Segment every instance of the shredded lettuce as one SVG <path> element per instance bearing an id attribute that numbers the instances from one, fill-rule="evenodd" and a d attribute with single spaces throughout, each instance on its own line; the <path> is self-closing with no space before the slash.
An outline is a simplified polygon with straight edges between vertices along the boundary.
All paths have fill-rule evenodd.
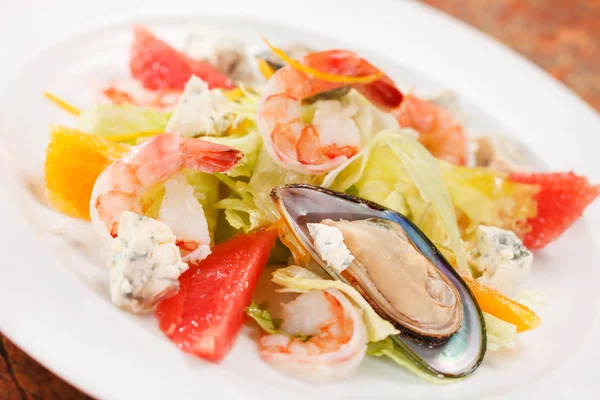
<path id="1" fill-rule="evenodd" d="M 487 336 L 487 350 L 495 351 L 501 348 L 507 348 L 514 349 L 516 346 L 515 340 L 517 333 L 517 327 L 490 314 L 484 312 L 483 314 L 486 326 Z"/>
<path id="2" fill-rule="evenodd" d="M 278 330 L 280 325 L 281 325 L 281 321 L 277 319 L 272 318 L 268 309 L 268 304 L 259 305 L 254 301 L 252 301 L 250 306 L 246 307 L 246 314 L 252 318 L 263 330 L 270 334 L 278 334 L 282 332 Z"/>
<path id="3" fill-rule="evenodd" d="M 77 128 L 85 132 L 92 133 L 102 136 L 124 135 L 142 132 L 161 131 L 165 128 L 172 113 L 158 110 L 130 105 L 97 104 L 81 112 L 76 123 Z"/>
<path id="4" fill-rule="evenodd" d="M 460 224 L 464 239 L 475 240 L 474 232 L 479 225 L 495 226 L 504 229 L 510 230 L 522 238 L 527 230 L 526 220 L 535 216 L 537 212 L 535 198 L 538 188 L 534 185 L 519 183 L 508 180 L 504 174 L 485 168 L 469 168 L 457 166 L 443 161 L 439 161 L 441 173 L 452 198 Z"/>
<path id="5" fill-rule="evenodd" d="M 258 114 L 261 99 L 262 87 L 258 85 L 254 85 L 251 87 L 241 84 L 239 87 L 242 93 L 242 96 L 232 103 L 232 110 L 236 115 L 250 120 L 255 121 Z"/>
<path id="6" fill-rule="evenodd" d="M 272 281 L 286 288 L 279 291 L 297 292 L 301 293 L 313 290 L 324 290 L 330 288 L 334 288 L 339 290 L 347 296 L 363 313 L 363 318 L 367 331 L 367 336 L 369 341 L 373 342 L 381 340 L 391 335 L 399 333 L 390 322 L 383 319 L 377 314 L 366 300 L 352 287 L 340 281 L 324 279 L 312 272 L 298 266 L 292 265 L 288 267 L 279 269 L 274 272 Z"/>
<path id="7" fill-rule="evenodd" d="M 389 338 L 386 339 L 368 344 L 367 355 L 378 357 L 386 356 L 396 363 L 400 366 L 410 371 L 419 377 L 433 384 L 440 385 L 455 383 L 465 378 L 447 378 L 434 374 L 410 360 L 406 354 Z"/>
<path id="8" fill-rule="evenodd" d="M 359 196 L 400 212 L 412 220 L 434 242 L 450 249 L 456 258 L 458 268 L 464 273 L 471 277 L 471 271 L 467 261 L 450 195 L 440 173 L 437 161 L 430 154 L 415 138 L 415 133 L 411 128 L 400 130 L 386 130 L 378 134 L 367 147 L 351 160 L 327 175 L 322 185 L 340 191 L 346 191 L 352 187 Z"/>
<path id="9" fill-rule="evenodd" d="M 521 289 L 514 300 L 526 306 L 532 310 L 536 312 L 547 304 L 547 300 L 539 291 L 531 289 Z"/>
<path id="10" fill-rule="evenodd" d="M 224 183 L 230 191 L 229 197 L 220 200 L 215 206 L 218 209 L 224 210 L 225 218 L 229 225 L 236 230 L 242 230 L 246 232 L 252 230 L 268 223 L 269 221 L 263 212 L 255 204 L 253 195 L 248 188 L 248 183 L 241 181 L 237 181 L 225 175 L 219 174 L 215 176 Z"/>
<path id="11" fill-rule="evenodd" d="M 315 183 L 319 178 L 301 174 L 282 168 L 273 161 L 267 152 L 263 147 L 258 156 L 253 174 L 248 183 L 247 190 L 252 194 L 256 207 L 265 215 L 268 220 L 273 222 L 280 218 L 270 197 L 270 192 L 272 188 L 285 184 L 296 183 Z"/>
<path id="12" fill-rule="evenodd" d="M 302 183 L 315 182 L 315 178 L 307 175 L 303 175 L 283 169 L 273 162 L 266 150 L 261 147 L 253 164 L 251 177 L 247 182 L 242 175 L 234 177 L 219 174 L 217 176 L 230 190 L 229 196 L 216 203 L 216 208 L 223 210 L 226 220 L 230 226 L 237 230 L 242 230 L 246 232 L 275 221 L 280 218 L 270 198 L 270 190 L 277 186 L 290 183 Z"/>

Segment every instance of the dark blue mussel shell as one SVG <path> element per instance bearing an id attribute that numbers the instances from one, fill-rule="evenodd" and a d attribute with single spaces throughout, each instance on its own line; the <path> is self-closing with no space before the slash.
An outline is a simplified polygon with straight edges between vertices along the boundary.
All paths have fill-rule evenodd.
<path id="1" fill-rule="evenodd" d="M 459 378 L 468 375 L 478 367 L 484 358 L 486 347 L 486 334 L 484 320 L 480 309 L 473 295 L 459 275 L 432 243 L 414 224 L 401 214 L 364 199 L 315 186 L 302 184 L 292 184 L 274 188 L 271 192 L 271 196 L 280 213 L 300 244 L 306 249 L 313 259 L 331 278 L 347 282 L 338 272 L 329 267 L 321 259 L 313 246 L 311 237 L 307 227 L 307 223 L 318 223 L 325 219 L 354 221 L 370 218 L 380 218 L 398 223 L 412 240 L 416 248 L 438 268 L 456 288 L 460 296 L 463 307 L 463 319 L 461 327 L 445 343 L 433 346 L 420 343 L 408 336 L 400 334 L 393 337 L 395 344 L 412 360 L 426 370 L 440 377 Z"/>

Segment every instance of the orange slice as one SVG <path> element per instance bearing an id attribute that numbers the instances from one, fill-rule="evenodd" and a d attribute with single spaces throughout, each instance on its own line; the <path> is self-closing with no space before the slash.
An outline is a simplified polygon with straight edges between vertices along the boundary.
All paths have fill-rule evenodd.
<path id="1" fill-rule="evenodd" d="M 104 169 L 129 151 L 130 146 L 63 126 L 52 126 L 50 130 L 50 140 L 46 150 L 46 157 L 44 169 L 47 194 L 52 204 L 59 212 L 74 217 L 89 220 L 89 204 L 92 190 L 97 178 Z"/>
<path id="2" fill-rule="evenodd" d="M 486 312 L 502 320 L 517 326 L 517 332 L 521 332 L 534 329 L 541 323 L 540 317 L 527 307 L 503 295 L 497 291 L 480 284 L 477 282 L 463 276 L 463 278 L 473 293 L 482 311 Z"/>

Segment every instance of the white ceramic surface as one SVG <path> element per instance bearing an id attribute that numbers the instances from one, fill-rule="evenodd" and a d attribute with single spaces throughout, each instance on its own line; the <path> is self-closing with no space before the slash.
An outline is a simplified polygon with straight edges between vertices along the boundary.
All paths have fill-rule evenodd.
<path id="1" fill-rule="evenodd" d="M 0 330 L 31 355 L 82 390 L 100 398 L 316 398 L 444 398 L 477 399 L 497 396 L 511 398 L 553 395 L 592 397 L 595 364 L 600 353 L 593 337 L 598 337 L 599 276 L 597 247 L 600 243 L 599 204 L 590 207 L 585 217 L 556 242 L 538 254 L 527 286 L 544 292 L 551 304 L 540 312 L 544 322 L 538 330 L 520 335 L 517 350 L 489 353 L 482 367 L 469 380 L 446 387 L 429 386 L 388 362 L 368 358 L 354 379 L 341 383 L 313 387 L 284 377 L 259 360 L 249 327 L 243 331 L 230 355 L 219 365 L 209 364 L 179 352 L 160 332 L 152 316 L 136 317 L 112 307 L 108 296 L 104 249 L 89 225 L 59 215 L 50 209 L 44 196 L 42 167 L 50 122 L 72 124 L 74 120 L 42 99 L 41 91 L 48 90 L 83 107 L 91 102 L 91 84 L 126 74 L 131 22 L 142 22 L 176 45 L 180 45 L 187 30 L 201 24 L 224 28 L 260 47 L 259 32 L 276 42 L 299 41 L 318 48 L 345 47 L 359 51 L 394 77 L 401 86 L 427 94 L 443 88 L 457 91 L 473 133 L 496 132 L 517 137 L 551 170 L 575 170 L 600 183 L 600 162 L 596 154 L 600 140 L 600 120 L 596 113 L 563 87 L 529 63 L 475 31 L 428 8 L 412 2 L 303 1 L 301 6 L 281 1 L 229 1 L 189 3 L 174 1 L 119 2 L 115 0 L 86 4 L 64 0 L 50 4 L 27 2 L 12 5 L 0 18 L 0 41 L 7 55 L 0 71 L 1 170 L 0 205 L 4 215 L 0 246 L 3 258 L 0 268 Z"/>

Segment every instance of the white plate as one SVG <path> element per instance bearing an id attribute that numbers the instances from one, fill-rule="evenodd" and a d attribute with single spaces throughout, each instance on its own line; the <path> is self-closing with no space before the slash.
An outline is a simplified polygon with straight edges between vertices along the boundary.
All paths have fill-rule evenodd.
<path id="1" fill-rule="evenodd" d="M 597 319 L 599 298 L 598 251 L 600 233 L 597 203 L 588 210 L 586 218 L 537 256 L 528 286 L 543 291 L 552 304 L 540 312 L 544 322 L 538 330 L 520 335 L 517 350 L 489 353 L 482 367 L 469 380 L 446 387 L 429 386 L 389 363 L 373 359 L 366 360 L 355 378 L 339 384 L 313 386 L 287 379 L 260 361 L 248 329 L 243 331 L 228 358 L 217 366 L 179 352 L 160 332 L 153 317 L 135 317 L 112 307 L 107 294 L 104 250 L 89 226 L 54 213 L 44 197 L 42 168 L 49 122 L 72 124 L 72 119 L 43 100 L 40 93 L 47 89 L 80 106 L 90 102 L 91 82 L 125 74 L 131 21 L 146 23 L 160 35 L 179 45 L 190 23 L 214 25 L 259 44 L 259 32 L 278 43 L 294 40 L 318 47 L 348 47 L 359 51 L 396 78 L 401 85 L 429 93 L 444 87 L 457 91 L 473 132 L 496 132 L 518 136 L 552 170 L 574 170 L 600 182 L 600 163 L 596 155 L 600 134 L 598 115 L 567 90 L 530 64 L 475 31 L 432 10 L 410 2 L 303 1 L 295 3 L 263 1 L 223 1 L 181 7 L 144 1 L 143 18 L 133 2 L 104 1 L 92 3 L 63 1 L 64 12 L 50 14 L 59 7 L 55 1 L 50 8 L 25 3 L 4 15 L 2 39 L 21 37 L 21 41 L 7 41 L 8 60 L 3 67 L 4 74 L 12 73 L 27 55 L 75 32 L 69 39 L 52 46 L 20 68 L 18 77 L 3 75 L 1 84 L 11 83 L 0 111 L 2 127 L 2 177 L 0 197 L 4 220 L 0 249 L 3 255 L 0 279 L 0 329 L 32 356 L 81 389 L 101 399 L 233 397 L 294 398 L 477 398 L 505 395 L 509 397 L 590 395 L 599 346 L 588 339 L 599 334 Z M 88 25 L 100 25 L 107 19 L 121 21 L 91 30 Z M 37 21 L 35 31 L 21 26 L 25 21 Z M 94 16 L 92 24 L 85 18 Z"/>

